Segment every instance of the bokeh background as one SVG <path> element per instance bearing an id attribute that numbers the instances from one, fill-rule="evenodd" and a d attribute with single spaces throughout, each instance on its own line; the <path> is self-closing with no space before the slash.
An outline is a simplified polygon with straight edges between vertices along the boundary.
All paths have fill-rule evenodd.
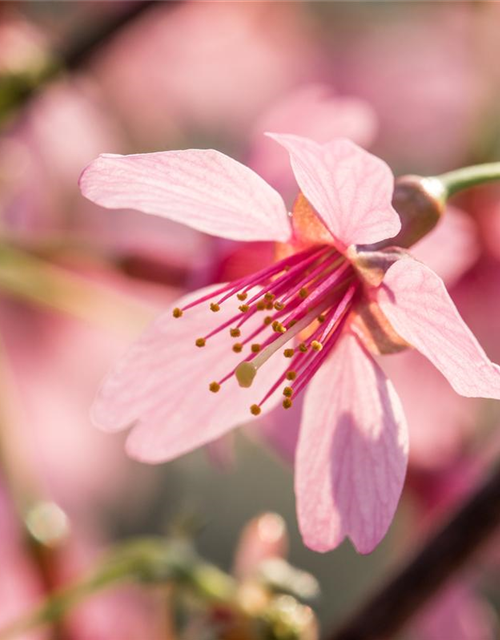
<path id="1" fill-rule="evenodd" d="M 297 192 L 285 158 L 261 134 L 267 130 L 297 133 L 323 141 L 338 135 L 349 136 L 386 160 L 396 174 L 431 175 L 468 164 L 500 160 L 500 4 L 495 2 L 157 2 L 106 35 L 104 27 L 130 11 L 130 2 L 2 2 L 0 10 L 0 617 L 2 624 L 26 609 L 47 590 L 90 566 L 100 549 L 128 536 L 166 533 L 174 527 L 191 527 L 201 554 L 230 571 L 239 533 L 248 520 L 265 511 L 280 513 L 289 527 L 291 563 L 316 575 L 323 595 L 312 605 L 324 630 L 339 622 L 469 491 L 499 450 L 500 409 L 495 404 L 455 397 L 443 379 L 414 354 L 395 355 L 388 365 L 409 417 L 412 449 L 407 485 L 393 527 L 381 546 L 369 557 L 358 556 L 348 542 L 324 556 L 304 548 L 296 526 L 292 471 L 283 431 L 293 428 L 282 419 L 257 428 L 253 423 L 239 429 L 232 440 L 154 468 L 126 459 L 123 437 L 102 435 L 89 423 L 89 405 L 105 371 L 152 317 L 183 292 L 242 272 L 258 261 L 264 248 L 219 241 L 174 223 L 128 211 L 106 211 L 83 199 L 76 184 L 83 168 L 101 152 L 130 153 L 183 148 L 216 148 L 250 165 L 292 201 Z M 457 305 L 492 359 L 500 361 L 500 190 L 490 187 L 474 190 L 455 202 L 446 224 L 417 249 L 446 279 Z M 465 574 L 460 574 L 401 637 L 428 640 L 481 640 L 497 637 L 500 547 L 492 544 Z M 134 592 L 117 620 L 109 596 L 75 618 L 65 637 L 151 640 L 143 625 L 143 597 Z M 24 526 L 36 537 L 64 551 L 47 578 L 26 547 Z"/>

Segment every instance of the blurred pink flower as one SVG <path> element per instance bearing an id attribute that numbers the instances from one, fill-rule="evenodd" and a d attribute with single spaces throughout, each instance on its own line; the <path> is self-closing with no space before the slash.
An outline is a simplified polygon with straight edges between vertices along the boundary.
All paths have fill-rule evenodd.
<path id="1" fill-rule="evenodd" d="M 168 140 L 177 140 L 184 135 L 222 136 L 234 144 L 271 102 L 301 82 L 321 80 L 323 64 L 306 11 L 300 4 L 222 3 L 186 2 L 178 5 L 159 5 L 117 37 L 99 56 L 92 71 L 114 108 L 140 140 L 156 147 L 165 147 Z"/>
<path id="2" fill-rule="evenodd" d="M 394 389 L 363 344 L 364 340 L 380 343 L 380 336 L 366 336 L 356 319 L 367 308 L 380 310 L 377 319 L 389 331 L 388 320 L 398 334 L 393 338 L 411 343 L 447 377 L 454 390 L 463 395 L 500 398 L 500 369 L 492 364 L 458 314 L 439 276 L 407 255 L 357 251 L 355 245 L 376 243 L 398 234 L 401 221 L 392 206 L 393 176 L 386 164 L 349 141 L 340 139 L 321 145 L 299 136 L 272 134 L 288 150 L 299 187 L 317 213 L 300 196 L 291 219 L 278 193 L 248 168 L 213 150 L 188 150 L 130 156 L 103 155 L 84 171 L 80 183 L 84 196 L 107 207 L 130 207 L 184 222 L 205 232 L 238 240 L 266 240 L 289 244 L 281 261 L 249 277 L 188 296 L 151 326 L 106 379 L 94 407 L 94 421 L 107 431 L 116 431 L 136 423 L 127 443 L 128 451 L 140 460 L 152 462 L 166 461 L 219 437 L 244 419 L 249 385 L 262 400 L 250 408 L 254 416 L 279 404 L 278 388 L 288 380 L 283 407 L 288 408 L 298 393 L 307 388 L 296 459 L 296 488 L 300 528 L 306 544 L 322 552 L 337 546 L 347 534 L 360 552 L 370 552 L 385 534 L 396 508 L 405 475 L 407 451 L 406 423 Z M 250 335 L 230 351 L 221 331 L 226 328 L 237 338 L 246 323 Z M 266 330 L 269 334 L 242 360 L 241 349 Z M 221 303 L 235 295 L 243 302 L 237 315 Z M 285 360 L 270 357 L 293 339 L 296 348 L 285 349 Z M 211 312 L 219 312 L 222 324 L 210 331 Z M 206 393 L 207 386 L 216 393 L 224 385 L 224 402 Z M 267 321 L 258 320 L 258 310 L 273 310 Z M 211 300 L 210 310 L 198 304 Z M 374 283 L 374 270 L 380 274 Z"/>
<path id="3" fill-rule="evenodd" d="M 338 55 L 334 69 L 336 83 L 341 91 L 367 100 L 375 110 L 380 122 L 380 136 L 376 150 L 403 167 L 424 167 L 427 174 L 444 170 L 462 164 L 468 157 L 477 135 L 481 132 L 488 102 L 492 99 L 491 74 L 481 74 L 478 52 L 481 45 L 474 7 L 465 3 L 442 3 L 425 6 L 406 6 L 403 12 L 386 11 L 376 16 L 369 14 L 369 19 L 353 21 L 355 27 L 338 34 L 335 43 Z M 495 51 L 490 49 L 489 59 L 495 59 Z"/>

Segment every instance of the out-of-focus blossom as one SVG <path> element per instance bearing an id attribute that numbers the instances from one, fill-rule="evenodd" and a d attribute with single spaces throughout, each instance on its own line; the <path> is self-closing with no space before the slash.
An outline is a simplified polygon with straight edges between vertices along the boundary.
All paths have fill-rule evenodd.
<path id="1" fill-rule="evenodd" d="M 479 32 L 475 28 L 475 9 L 472 5 L 444 3 L 440 6 L 425 7 L 407 6 L 401 15 L 387 6 L 385 12 L 378 15 L 379 28 L 375 28 L 372 19 L 365 22 L 355 21 L 356 29 L 339 33 L 335 43 L 338 53 L 335 68 L 335 80 L 340 90 L 367 100 L 374 108 L 380 120 L 380 135 L 377 150 L 406 168 L 421 167 L 427 173 L 438 172 L 460 164 L 468 157 L 476 135 L 480 132 L 487 102 L 491 95 L 487 80 L 478 72 L 476 42 Z"/>
<path id="2" fill-rule="evenodd" d="M 236 137 L 253 125 L 255 118 L 276 98 L 304 80 L 313 81 L 321 78 L 322 66 L 304 8 L 299 4 L 199 3 L 187 2 L 174 6 L 161 5 L 126 30 L 101 56 L 94 70 L 115 109 L 143 142 L 146 137 L 155 148 L 164 148 L 169 140 L 175 140 L 191 131 L 211 136 Z"/>
<path id="3" fill-rule="evenodd" d="M 282 260 L 250 277 L 187 297 L 146 332 L 105 381 L 94 409 L 94 420 L 107 430 L 117 431 L 139 420 L 128 440 L 128 451 L 141 460 L 155 462 L 171 459 L 226 433 L 234 424 L 245 420 L 245 388 L 250 387 L 262 400 L 250 408 L 254 416 L 279 404 L 278 388 L 285 383 L 283 406 L 288 409 L 297 395 L 307 387 L 296 461 L 296 487 L 300 528 L 307 545 L 324 552 L 349 536 L 360 552 L 370 552 L 386 532 L 398 501 L 406 469 L 406 424 L 396 393 L 363 344 L 385 352 L 411 343 L 443 373 L 457 392 L 466 396 L 500 397 L 500 375 L 461 319 L 438 276 L 408 255 L 357 250 L 354 245 L 373 244 L 396 235 L 402 225 L 391 203 L 394 179 L 386 164 L 345 139 L 322 145 L 294 135 L 272 134 L 289 151 L 296 179 L 304 195 L 297 200 L 291 220 L 279 195 L 253 172 L 218 152 L 194 150 L 125 157 L 106 154 L 89 166 L 80 180 L 83 193 L 92 200 L 109 207 L 132 206 L 145 212 L 183 221 L 206 232 L 238 240 L 272 240 L 289 245 Z M 251 334 L 228 351 L 220 330 L 227 329 L 237 339 L 244 324 Z M 235 294 L 244 303 L 236 315 L 220 304 Z M 270 357 L 296 336 L 282 361 Z M 206 387 L 217 394 L 222 384 L 225 398 L 219 402 L 206 394 Z M 210 311 L 219 313 L 222 323 L 211 331 Z M 260 336 L 247 357 L 239 355 L 245 345 Z M 258 310 L 273 310 L 268 321 L 259 320 Z M 212 300 L 209 311 L 197 305 Z"/>

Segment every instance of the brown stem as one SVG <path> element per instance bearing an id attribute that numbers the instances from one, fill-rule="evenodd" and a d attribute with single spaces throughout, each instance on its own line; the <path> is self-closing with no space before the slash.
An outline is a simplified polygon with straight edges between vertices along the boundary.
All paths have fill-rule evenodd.
<path id="1" fill-rule="evenodd" d="M 460 508 L 442 528 L 432 536 L 408 563 L 404 566 L 343 625 L 329 636 L 329 640 L 387 640 L 394 637 L 435 593 L 440 589 L 451 576 L 465 565 L 494 532 L 500 524 L 500 464 L 497 464 L 485 482 Z"/>

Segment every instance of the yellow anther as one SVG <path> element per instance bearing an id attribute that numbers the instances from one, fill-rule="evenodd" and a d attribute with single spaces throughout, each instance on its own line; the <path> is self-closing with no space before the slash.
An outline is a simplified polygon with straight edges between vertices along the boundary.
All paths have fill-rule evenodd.
<path id="1" fill-rule="evenodd" d="M 272 293 L 268 292 L 264 295 L 264 298 L 268 301 L 274 301 L 275 297 L 276 296 Z"/>
<path id="2" fill-rule="evenodd" d="M 297 374 L 295 371 L 291 370 L 286 373 L 286 379 L 290 380 L 291 381 L 295 380 L 297 376 Z"/>
<path id="3" fill-rule="evenodd" d="M 304 343 L 300 343 L 298 349 L 303 353 L 307 352 L 308 348 L 308 346 Z"/>
<path id="4" fill-rule="evenodd" d="M 285 307 L 286 306 L 282 303 L 278 301 L 274 302 L 274 309 L 278 310 L 279 311 L 283 310 Z"/>
<path id="5" fill-rule="evenodd" d="M 292 407 L 292 401 L 290 398 L 286 398 L 284 399 L 282 404 L 283 408 L 288 409 Z"/>
<path id="6" fill-rule="evenodd" d="M 237 298 L 241 301 L 244 301 L 247 297 L 248 294 L 244 292 L 242 292 L 237 294 Z"/>
<path id="7" fill-rule="evenodd" d="M 246 304 L 244 304 L 239 306 L 239 310 L 244 313 L 248 311 L 249 310 L 249 306 Z"/>
<path id="8" fill-rule="evenodd" d="M 257 343 L 255 343 L 251 345 L 251 351 L 254 353 L 258 353 L 261 349 L 261 345 Z"/>
<path id="9" fill-rule="evenodd" d="M 210 310 L 213 312 L 218 312 L 220 309 L 220 305 L 219 305 L 216 303 L 211 303 L 210 306 Z"/>
<path id="10" fill-rule="evenodd" d="M 241 353 L 242 349 L 243 349 L 243 345 L 241 343 L 237 343 L 233 345 L 232 350 L 236 353 Z"/>
<path id="11" fill-rule="evenodd" d="M 203 338 L 198 338 L 195 343 L 197 347 L 204 347 L 206 343 L 206 340 Z"/>
<path id="12" fill-rule="evenodd" d="M 286 331 L 286 329 L 283 325 L 283 324 L 278 321 L 274 321 L 272 324 L 272 329 L 277 333 L 285 333 Z"/>
<path id="13" fill-rule="evenodd" d="M 294 349 L 292 348 L 288 348 L 284 350 L 284 355 L 286 358 L 290 358 L 293 357 L 294 353 Z"/>
<path id="14" fill-rule="evenodd" d="M 255 416 L 257 416 L 261 413 L 261 409 L 257 404 L 253 404 L 250 408 L 251 413 Z"/>
<path id="15" fill-rule="evenodd" d="M 263 300 L 261 300 L 257 302 L 256 306 L 257 310 L 262 311 L 266 309 L 266 302 Z"/>
<path id="16" fill-rule="evenodd" d="M 270 325 L 273 321 L 272 316 L 266 316 L 263 321 L 263 322 L 266 326 Z"/>
<path id="17" fill-rule="evenodd" d="M 183 312 L 180 308 L 176 307 L 173 311 L 172 314 L 174 318 L 178 318 L 182 317 L 183 313 Z"/>
<path id="18" fill-rule="evenodd" d="M 272 301 L 267 303 L 266 308 L 268 310 L 274 310 L 274 306 Z"/>
<path id="19" fill-rule="evenodd" d="M 241 336 L 241 332 L 239 328 L 232 328 L 231 327 L 230 332 L 231 337 L 236 338 Z"/>
<path id="20" fill-rule="evenodd" d="M 322 350 L 323 348 L 323 344 L 318 341 L 315 340 L 311 342 L 311 347 L 314 351 L 318 352 Z"/>
<path id="21" fill-rule="evenodd" d="M 283 391 L 283 395 L 289 398 L 293 395 L 293 391 L 292 387 L 286 386 Z"/>
<path id="22" fill-rule="evenodd" d="M 306 298 L 308 295 L 309 294 L 307 289 L 304 287 L 300 289 L 299 293 L 299 297 L 304 298 Z"/>
<path id="23" fill-rule="evenodd" d="M 325 321 L 326 317 L 324 314 L 320 314 L 317 319 L 319 321 L 317 322 L 323 323 Z"/>
<path id="24" fill-rule="evenodd" d="M 209 386 L 209 390 L 214 393 L 217 393 L 220 389 L 220 384 L 214 381 L 215 382 L 211 382 Z"/>

